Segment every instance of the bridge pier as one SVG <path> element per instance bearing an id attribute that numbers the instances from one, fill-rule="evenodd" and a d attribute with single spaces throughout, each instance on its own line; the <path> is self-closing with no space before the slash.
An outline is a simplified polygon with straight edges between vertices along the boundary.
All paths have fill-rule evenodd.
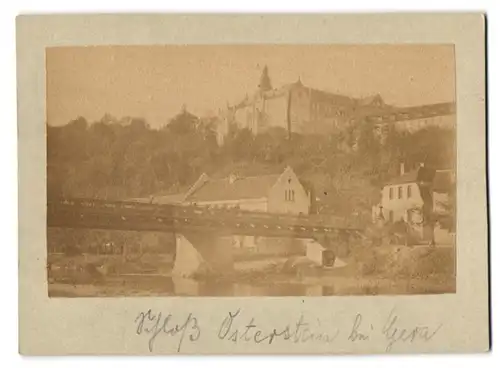
<path id="1" fill-rule="evenodd" d="M 172 273 L 174 277 L 193 278 L 197 276 L 216 275 L 221 275 L 230 273 L 234 270 L 233 255 L 233 242 L 234 240 L 232 236 L 218 236 L 213 234 L 201 233 L 187 233 L 183 234 L 176 234 L 176 255 Z"/>

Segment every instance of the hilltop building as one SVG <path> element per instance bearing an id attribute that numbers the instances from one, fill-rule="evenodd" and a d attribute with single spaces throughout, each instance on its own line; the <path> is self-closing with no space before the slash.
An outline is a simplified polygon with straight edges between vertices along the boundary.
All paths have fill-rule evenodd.
<path id="1" fill-rule="evenodd" d="M 255 93 L 246 96 L 236 104 L 228 106 L 223 113 L 222 122 L 219 127 L 219 137 L 220 141 L 228 132 L 232 124 L 240 129 L 248 128 L 255 134 L 261 133 L 272 127 L 280 127 L 290 131 L 305 134 L 316 133 L 320 134 L 337 129 L 345 125 L 358 110 L 381 112 L 385 108 L 385 104 L 379 95 L 364 99 L 356 99 L 308 87 L 301 83 L 300 77 L 295 83 L 287 84 L 279 88 L 272 88 L 268 77 L 267 66 L 261 79 L 268 82 L 261 83 Z"/>
<path id="2" fill-rule="evenodd" d="M 402 108 L 394 108 L 379 114 L 368 115 L 363 118 L 363 123 L 373 125 L 375 135 L 383 142 L 387 136 L 388 131 L 391 126 L 400 131 L 414 132 L 429 127 L 438 127 L 442 129 L 451 130 L 455 129 L 456 125 L 456 109 L 454 103 L 440 103 L 435 104 Z"/>
<path id="3" fill-rule="evenodd" d="M 280 127 L 288 131 L 303 134 L 323 134 L 345 129 L 349 125 L 357 122 L 373 124 L 376 131 L 382 132 L 390 124 L 395 124 L 397 129 L 416 130 L 429 125 L 436 125 L 447 128 L 455 126 L 455 112 L 454 103 L 449 103 L 410 107 L 397 107 L 386 104 L 380 94 L 364 98 L 354 98 L 305 86 L 299 78 L 296 82 L 287 84 L 278 88 L 272 88 L 267 67 L 265 67 L 261 78 L 261 82 L 255 92 L 247 95 L 237 103 L 232 105 L 227 105 L 226 109 L 220 112 L 220 120 L 217 133 L 220 145 L 232 126 L 242 129 L 247 128 L 255 134 L 261 133 L 273 127 Z"/>

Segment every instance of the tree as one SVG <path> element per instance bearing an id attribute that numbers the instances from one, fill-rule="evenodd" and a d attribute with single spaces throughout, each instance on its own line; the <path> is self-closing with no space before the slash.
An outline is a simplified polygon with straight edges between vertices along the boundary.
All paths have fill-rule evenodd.
<path id="1" fill-rule="evenodd" d="M 454 133 L 436 127 L 414 132 L 401 132 L 390 128 L 385 142 L 378 142 L 370 124 L 360 126 L 354 122 L 347 125 L 343 131 L 333 134 L 301 134 L 293 131 L 289 138 L 285 127 L 268 129 L 255 135 L 249 129 L 239 129 L 236 124 L 231 124 L 229 133 L 219 148 L 216 139 L 217 117 L 200 118 L 190 113 L 184 108 L 161 129 L 153 129 L 141 117 L 127 117 L 118 119 L 108 114 L 96 122 L 89 123 L 83 118 L 78 118 L 61 127 L 47 126 L 47 187 L 49 196 L 97 197 L 121 199 L 144 197 L 160 192 L 178 192 L 191 185 L 204 172 L 211 176 L 222 176 L 234 172 L 250 176 L 281 172 L 289 164 L 300 177 L 309 179 L 311 185 L 322 199 L 318 206 L 341 215 L 348 215 L 354 211 L 371 214 L 371 207 L 378 199 L 380 185 L 390 178 L 399 175 L 399 162 L 416 163 L 420 162 L 444 168 L 454 167 Z M 450 203 L 444 205 L 453 215 L 455 204 L 452 195 Z M 439 222 L 454 224 L 454 218 L 441 216 Z M 358 151 L 351 149 L 356 138 L 358 142 Z M 263 73 L 263 81 L 268 79 L 267 71 Z"/>
<path id="2" fill-rule="evenodd" d="M 167 131 L 175 135 L 187 135 L 196 131 L 199 120 L 198 117 L 190 113 L 183 107 L 182 111 L 178 114 L 172 119 L 170 121 L 166 127 Z"/>

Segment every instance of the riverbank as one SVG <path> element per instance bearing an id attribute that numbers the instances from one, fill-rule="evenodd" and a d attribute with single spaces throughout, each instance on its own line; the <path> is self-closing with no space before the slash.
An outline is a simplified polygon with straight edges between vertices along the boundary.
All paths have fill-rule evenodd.
<path id="1" fill-rule="evenodd" d="M 222 275 L 205 275 L 196 279 L 176 278 L 172 276 L 173 259 L 169 257 L 146 257 L 130 262 L 121 262 L 118 258 L 95 259 L 87 257 L 67 259 L 52 266 L 57 269 L 50 272 L 48 291 L 50 297 L 163 296 L 292 296 L 357 295 L 433 294 L 455 293 L 455 259 L 454 248 L 446 247 L 440 248 L 418 247 L 400 247 L 363 248 L 353 249 L 348 257 L 338 258 L 334 268 L 319 267 L 304 256 L 256 258 L 236 261 L 232 271 Z"/>

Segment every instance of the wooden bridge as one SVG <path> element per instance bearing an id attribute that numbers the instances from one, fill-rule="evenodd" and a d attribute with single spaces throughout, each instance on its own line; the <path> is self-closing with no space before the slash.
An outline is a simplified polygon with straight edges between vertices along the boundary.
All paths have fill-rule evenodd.
<path id="1" fill-rule="evenodd" d="M 139 231 L 191 232 L 208 232 L 220 235 L 231 234 L 274 237 L 312 238 L 331 237 L 338 235 L 355 235 L 361 233 L 361 226 L 341 218 L 334 218 L 317 215 L 298 215 L 278 214 L 228 209 L 210 209 L 205 207 L 174 205 L 164 205 L 90 199 L 61 199 L 49 201 L 47 207 L 47 227 L 56 227 L 81 228 Z"/>

